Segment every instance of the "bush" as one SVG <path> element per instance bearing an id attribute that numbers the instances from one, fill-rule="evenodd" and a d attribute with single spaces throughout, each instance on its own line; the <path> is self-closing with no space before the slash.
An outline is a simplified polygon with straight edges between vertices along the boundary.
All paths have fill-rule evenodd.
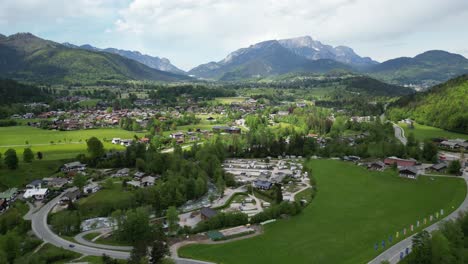
<path id="1" fill-rule="evenodd" d="M 244 225 L 248 223 L 248 216 L 243 213 L 235 212 L 233 213 L 220 213 L 208 220 L 198 223 L 196 227 L 193 229 L 193 233 L 198 233 L 211 230 L 224 228 L 237 226 Z"/>
<path id="2" fill-rule="evenodd" d="M 282 203 L 275 205 L 271 206 L 271 207 L 266 209 L 262 212 L 258 214 L 253 216 L 250 221 L 252 223 L 258 223 L 273 219 L 279 218 L 282 215 L 286 215 L 293 216 L 299 214 L 302 210 L 302 208 L 298 202 L 282 202 Z"/>

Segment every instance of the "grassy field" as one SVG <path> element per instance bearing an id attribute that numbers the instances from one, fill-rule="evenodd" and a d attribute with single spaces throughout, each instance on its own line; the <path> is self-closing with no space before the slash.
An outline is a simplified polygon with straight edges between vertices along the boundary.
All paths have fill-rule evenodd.
<path id="1" fill-rule="evenodd" d="M 452 178 L 436 178 L 432 180 L 428 177 L 421 177 L 416 181 L 398 178 L 393 171 L 379 172 L 370 172 L 363 168 L 352 164 L 333 160 L 312 160 L 312 172 L 317 181 L 318 191 L 314 200 L 301 214 L 288 220 L 281 220 L 265 226 L 265 234 L 256 237 L 224 244 L 210 245 L 190 245 L 179 250 L 180 256 L 207 260 L 225 264 L 236 263 L 348 263 L 365 263 L 383 251 L 383 249 L 375 250 L 373 245 L 402 230 L 443 208 L 447 213 L 453 210 L 463 201 L 466 193 L 466 187 L 462 179 Z"/>
<path id="2" fill-rule="evenodd" d="M 225 104 L 227 105 L 233 103 L 240 103 L 244 102 L 244 101 L 249 98 L 243 97 L 220 97 L 213 99 L 213 102 L 220 104 Z"/>
<path id="3" fill-rule="evenodd" d="M 64 163 L 60 160 L 44 160 L 40 161 L 36 160 L 31 163 L 26 163 L 20 162 L 19 167 L 15 170 L 11 170 L 6 168 L 6 166 L 2 166 L 0 169 L 0 190 L 4 190 L 12 187 L 16 187 L 23 186 L 35 179 L 40 179 L 50 176 L 59 170 L 60 166 Z"/>
<path id="4" fill-rule="evenodd" d="M 401 123 L 398 124 L 404 129 L 406 138 L 410 134 L 408 133 L 413 133 L 416 139 L 420 140 L 422 141 L 426 139 L 439 138 L 455 139 L 457 138 L 468 139 L 468 135 L 466 134 L 462 134 L 448 131 L 438 128 L 424 125 L 415 123 L 413 129 L 410 129 L 407 124 Z"/>
<path id="5" fill-rule="evenodd" d="M 114 137 L 127 138 L 132 138 L 136 135 L 140 137 L 145 135 L 141 133 L 123 130 L 118 128 L 102 129 L 97 129 L 70 131 L 61 131 L 47 130 L 26 126 L 16 126 L 12 127 L 0 127 L 0 152 L 3 153 L 9 148 L 13 148 L 17 150 L 18 155 L 20 156 L 25 147 L 30 146 L 33 152 L 41 151 L 44 155 L 44 160 L 53 160 L 73 158 L 77 155 L 86 151 L 86 140 L 93 136 L 97 137 L 102 141 L 106 140 L 109 141 Z M 106 142 L 104 142 L 105 149 L 123 149 L 123 147 Z"/>

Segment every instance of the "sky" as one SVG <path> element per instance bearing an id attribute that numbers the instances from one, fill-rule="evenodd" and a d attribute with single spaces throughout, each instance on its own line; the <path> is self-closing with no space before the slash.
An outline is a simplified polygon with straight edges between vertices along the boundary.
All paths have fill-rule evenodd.
<path id="1" fill-rule="evenodd" d="M 439 49 L 461 54 L 468 58 L 468 0 L 278 0 L 72 0 L 0 0 L 0 34 L 9 35 L 19 32 L 30 32 L 40 37 L 58 42 L 68 42 L 79 45 L 88 44 L 101 48 L 111 47 L 138 51 L 153 56 L 165 57 L 178 67 L 187 70 L 200 64 L 223 59 L 227 54 L 235 50 L 264 40 L 288 38 L 309 35 L 314 39 L 333 46 L 344 45 L 353 48 L 358 55 L 370 57 L 378 61 L 404 56 L 413 56 L 428 50 Z"/>

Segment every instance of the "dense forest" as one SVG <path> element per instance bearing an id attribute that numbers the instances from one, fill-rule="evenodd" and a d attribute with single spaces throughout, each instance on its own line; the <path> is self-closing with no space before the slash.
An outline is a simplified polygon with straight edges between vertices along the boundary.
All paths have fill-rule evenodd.
<path id="1" fill-rule="evenodd" d="M 462 133 L 468 133 L 468 75 L 463 75 L 445 83 L 435 86 L 426 92 L 403 97 L 393 104 L 389 110 L 389 117 L 395 121 L 410 117 L 419 123 Z"/>

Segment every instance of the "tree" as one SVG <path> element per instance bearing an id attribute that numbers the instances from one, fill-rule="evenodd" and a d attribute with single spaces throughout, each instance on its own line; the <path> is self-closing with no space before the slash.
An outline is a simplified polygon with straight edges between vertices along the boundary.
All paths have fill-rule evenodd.
<path id="1" fill-rule="evenodd" d="M 155 264 L 161 264 L 166 255 L 170 254 L 169 253 L 169 249 L 167 244 L 166 241 L 158 239 L 153 242 L 150 254 L 151 258 L 150 259 L 150 263 Z"/>
<path id="2" fill-rule="evenodd" d="M 87 180 L 85 176 L 81 174 L 77 174 L 73 179 L 73 185 L 79 188 L 80 191 L 83 191 L 83 187 L 87 184 L 86 183 Z"/>
<path id="3" fill-rule="evenodd" d="M 133 244 L 133 247 L 130 253 L 130 258 L 128 262 L 128 263 L 132 264 L 136 264 L 147 263 L 144 259 L 146 258 L 147 254 L 147 245 L 142 241 L 137 241 L 137 242 Z"/>
<path id="4" fill-rule="evenodd" d="M 458 174 L 460 173 L 461 165 L 459 160 L 454 160 L 452 161 L 451 161 L 448 167 L 448 172 L 452 174 Z"/>
<path id="5" fill-rule="evenodd" d="M 13 149 L 8 149 L 5 153 L 4 162 L 9 169 L 16 169 L 18 166 L 18 158 L 15 150 Z"/>
<path id="6" fill-rule="evenodd" d="M 31 149 L 29 148 L 25 148 L 23 154 L 23 161 L 27 163 L 31 163 L 34 158 L 34 155 Z"/>
<path id="7" fill-rule="evenodd" d="M 37 159 L 40 160 L 42 160 L 43 156 L 43 153 L 41 152 L 37 152 L 36 156 L 37 154 Z"/>
<path id="8" fill-rule="evenodd" d="M 281 185 L 281 184 L 276 183 L 274 186 L 275 196 L 275 200 L 277 204 L 280 204 L 283 200 Z"/>
<path id="9" fill-rule="evenodd" d="M 424 142 L 423 151 L 423 157 L 426 161 L 435 162 L 437 161 L 437 156 L 438 150 L 436 145 L 430 141 L 426 141 Z"/>
<path id="10" fill-rule="evenodd" d="M 87 140 L 87 150 L 90 155 L 91 159 L 95 159 L 104 155 L 105 151 L 102 143 L 99 139 L 95 137 L 91 137 L 91 138 Z"/>
<path id="11" fill-rule="evenodd" d="M 172 206 L 168 208 L 166 214 L 166 219 L 168 223 L 169 231 L 169 233 L 173 233 L 178 230 L 177 229 L 179 225 L 178 223 L 179 221 L 179 216 L 176 207 Z"/>
<path id="12" fill-rule="evenodd" d="M 451 254 L 450 245 L 448 239 L 439 231 L 434 231 L 432 234 L 431 250 L 432 256 L 432 263 L 443 264 L 450 264 L 454 263 L 454 258 Z"/>

